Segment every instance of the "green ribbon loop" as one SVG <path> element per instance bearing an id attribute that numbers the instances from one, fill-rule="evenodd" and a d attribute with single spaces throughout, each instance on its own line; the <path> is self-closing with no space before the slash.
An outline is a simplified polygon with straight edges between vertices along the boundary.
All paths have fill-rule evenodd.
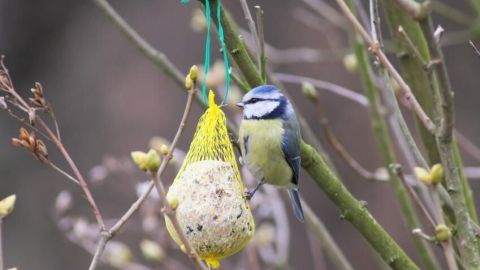
<path id="1" fill-rule="evenodd" d="M 204 63 L 204 67 L 202 89 L 202 97 L 205 104 L 208 105 L 208 98 L 207 93 L 206 78 L 208 73 L 210 69 L 211 57 L 211 39 L 210 35 L 211 29 L 211 15 L 210 0 L 205 0 L 205 16 L 207 27 L 207 34 L 205 44 Z M 218 27 L 218 35 L 221 45 L 225 70 L 225 92 L 221 104 L 222 106 L 226 103 L 229 92 L 230 82 L 230 68 L 224 33 L 221 18 L 221 1 L 217 0 L 216 3 L 217 3 L 216 12 Z M 189 0 L 181 0 L 181 3 L 185 5 L 189 3 Z"/>

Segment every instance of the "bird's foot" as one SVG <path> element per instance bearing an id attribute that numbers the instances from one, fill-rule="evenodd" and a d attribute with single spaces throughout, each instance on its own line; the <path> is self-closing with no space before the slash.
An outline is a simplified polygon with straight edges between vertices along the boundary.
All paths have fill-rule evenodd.
<path id="1" fill-rule="evenodd" d="M 246 191 L 244 195 L 245 199 L 249 201 L 251 200 L 254 194 L 253 192 Z"/>

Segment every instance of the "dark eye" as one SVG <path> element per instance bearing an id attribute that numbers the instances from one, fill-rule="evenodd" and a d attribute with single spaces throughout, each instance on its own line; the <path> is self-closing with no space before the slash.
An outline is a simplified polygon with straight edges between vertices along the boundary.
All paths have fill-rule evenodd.
<path id="1" fill-rule="evenodd" d="M 255 103 L 261 100 L 258 98 L 251 98 L 248 103 Z"/>

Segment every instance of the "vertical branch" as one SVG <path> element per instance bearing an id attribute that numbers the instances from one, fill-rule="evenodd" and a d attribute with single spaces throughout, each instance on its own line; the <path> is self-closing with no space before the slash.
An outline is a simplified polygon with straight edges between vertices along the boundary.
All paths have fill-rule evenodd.
<path id="1" fill-rule="evenodd" d="M 247 3 L 246 0 L 240 0 L 240 1 L 245 18 L 252 37 L 254 40 L 254 44 L 255 48 L 254 49 L 258 54 L 259 57 L 259 37 L 256 26 Z M 260 60 L 259 62 L 258 60 L 258 65 L 260 65 Z M 260 66 L 259 66 L 258 70 L 260 70 Z"/>
<path id="2" fill-rule="evenodd" d="M 265 53 L 264 29 L 263 16 L 264 12 L 260 6 L 255 6 L 256 14 L 256 23 L 258 33 L 259 49 L 259 57 L 260 73 L 263 80 L 266 84 L 267 78 L 267 72 L 266 63 L 267 59 Z"/>
<path id="3" fill-rule="evenodd" d="M 319 154 L 310 146 L 303 142 L 301 144 L 301 154 L 302 166 L 312 177 L 315 182 L 337 206 L 341 212 L 342 217 L 351 222 L 372 246 L 382 258 L 391 268 L 400 270 L 411 269 L 420 269 L 415 264 L 381 226 L 370 214 L 364 204 L 357 200 L 353 196 L 333 173 Z"/>
<path id="4" fill-rule="evenodd" d="M 316 236 L 321 244 L 321 245 L 328 257 L 332 262 L 336 269 L 341 270 L 352 270 L 354 269 L 350 264 L 343 253 L 329 233 L 327 229 L 320 219 L 318 219 L 307 203 L 303 200 L 302 203 L 305 214 L 306 219 L 305 220 L 307 225 L 310 229 Z"/>
<path id="5" fill-rule="evenodd" d="M 371 120 L 371 128 L 383 161 L 384 167 L 388 168 L 392 164 L 397 163 L 396 160 L 393 146 L 388 129 L 387 124 L 381 111 L 381 104 L 376 85 L 373 78 L 372 69 L 367 56 L 367 50 L 363 44 L 356 36 L 352 35 L 351 40 L 352 46 L 358 62 L 360 76 L 365 93 L 369 101 L 369 109 Z M 400 207 L 401 213 L 406 226 L 410 230 L 420 227 L 420 223 L 418 219 L 417 214 L 405 188 L 398 176 L 389 170 L 389 175 L 390 183 Z M 357 32 L 363 33 L 362 36 L 367 42 L 369 46 L 375 46 L 377 51 L 375 54 L 386 69 L 393 68 L 383 53 L 381 53 L 380 45 L 377 40 L 371 37 L 361 25 L 345 2 L 341 0 L 337 0 L 342 8 L 343 11 L 354 25 Z M 438 269 L 438 265 L 434 259 L 433 253 L 429 245 L 417 237 L 413 237 L 414 244 L 425 265 L 425 269 Z M 375 22 L 372 22 L 373 30 L 376 34 L 376 27 Z M 351 2 L 349 6 L 354 6 Z M 419 108 L 419 111 L 423 109 Z"/>
<path id="6" fill-rule="evenodd" d="M 52 140 L 59 150 L 71 168 L 79 183 L 84 193 L 89 204 L 92 209 L 98 225 L 99 225 L 100 231 L 105 231 L 106 227 L 102 216 L 85 179 L 78 168 L 66 149 L 61 141 L 57 138 L 55 134 L 41 118 L 37 117 L 37 121 L 40 126 L 44 129 L 47 134 Z"/>
<path id="7" fill-rule="evenodd" d="M 462 261 L 466 268 L 480 268 L 480 249 L 477 243 L 477 238 L 475 230 L 472 226 L 472 218 L 476 220 L 477 215 L 468 181 L 464 176 L 462 178 L 462 172 L 458 169 L 459 161 L 458 149 L 453 139 L 454 111 L 453 95 L 442 52 L 439 45 L 434 36 L 431 17 L 427 16 L 419 21 L 420 26 L 425 36 L 432 57 L 432 61 L 436 63 L 434 66 L 436 76 L 438 81 L 439 91 L 437 94 L 440 101 L 439 110 L 435 110 L 439 117 L 439 128 L 435 135 L 436 139 L 441 161 L 445 169 L 445 180 L 448 192 L 450 193 L 454 207 L 458 230 L 459 249 Z"/>

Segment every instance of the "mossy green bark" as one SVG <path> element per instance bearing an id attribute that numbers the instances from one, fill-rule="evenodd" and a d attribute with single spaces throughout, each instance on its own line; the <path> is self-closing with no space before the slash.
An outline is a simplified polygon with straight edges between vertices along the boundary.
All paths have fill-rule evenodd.
<path id="1" fill-rule="evenodd" d="M 439 86 L 436 77 L 428 73 L 425 69 L 425 64 L 431 61 L 428 44 L 419 24 L 408 15 L 403 12 L 400 12 L 393 0 L 385 0 L 384 5 L 386 13 L 386 20 L 389 26 L 391 35 L 396 47 L 396 54 L 399 60 L 401 69 L 402 76 L 411 88 L 420 105 L 429 116 L 435 120 L 438 120 L 434 114 L 435 108 L 435 100 L 434 96 L 439 94 L 438 91 Z M 453 138 L 452 143 L 455 164 L 458 167 L 464 192 L 469 214 L 474 221 L 478 223 L 478 219 L 471 189 L 469 184 L 463 172 L 463 162 L 459 152 L 455 138 Z M 435 136 L 423 127 L 420 121 L 417 121 L 417 127 L 419 131 L 425 151 L 426 151 L 430 165 L 440 163 L 440 157 Z M 415 57 L 405 40 L 398 31 L 399 26 L 401 26 L 415 45 L 422 58 L 421 60 Z"/>
<path id="2" fill-rule="evenodd" d="M 315 182 L 335 204 L 339 208 L 342 218 L 349 221 L 365 238 L 380 255 L 387 264 L 393 269 L 400 269 L 404 270 L 415 269 L 420 269 L 405 253 L 391 237 L 372 216 L 367 209 L 365 204 L 355 198 L 332 172 L 322 158 L 313 147 L 303 142 L 301 143 L 301 153 L 302 167 L 308 172 Z"/>
<path id="3" fill-rule="evenodd" d="M 373 80 L 371 66 L 369 62 L 367 52 L 365 46 L 361 43 L 357 41 L 353 41 L 354 52 L 358 61 L 359 73 L 365 94 L 369 101 L 369 110 L 371 121 L 371 126 L 377 146 L 380 152 L 384 167 L 388 168 L 392 164 L 397 163 L 395 156 L 394 149 L 385 119 L 381 112 L 381 105 L 378 90 Z M 413 204 L 400 178 L 388 169 L 389 175 L 390 183 L 400 208 L 401 213 L 406 226 L 410 231 L 421 226 L 419 221 Z M 436 261 L 430 246 L 421 238 L 414 236 L 413 240 L 418 253 L 424 264 L 424 269 L 428 269 L 432 270 L 439 269 L 439 265 Z"/>

